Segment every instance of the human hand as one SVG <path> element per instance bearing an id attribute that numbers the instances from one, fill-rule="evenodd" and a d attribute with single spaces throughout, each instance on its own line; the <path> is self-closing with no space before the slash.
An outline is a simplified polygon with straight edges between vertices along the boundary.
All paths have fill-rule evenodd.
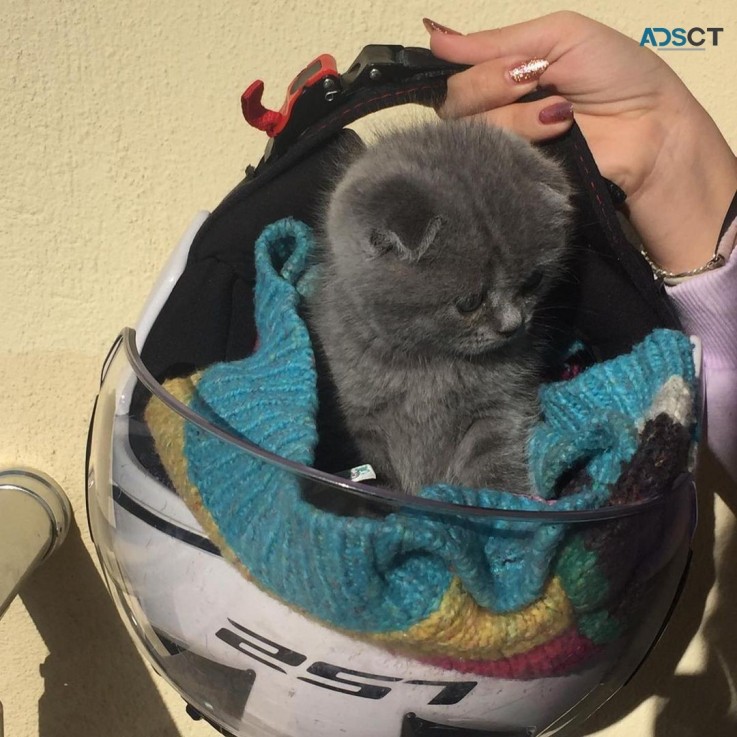
<path id="1" fill-rule="evenodd" d="M 670 271 L 685 271 L 702 265 L 712 256 L 722 221 L 737 187 L 737 162 L 716 125 L 674 72 L 655 53 L 609 27 L 575 13 L 564 11 L 503 28 L 465 35 L 432 30 L 431 49 L 439 58 L 475 66 L 449 78 L 447 99 L 438 113 L 443 117 L 479 116 L 534 141 L 558 136 L 570 126 L 574 114 L 602 173 L 626 191 L 630 218 L 654 260 Z M 516 101 L 539 85 L 553 89 L 554 96 L 524 104 Z"/>

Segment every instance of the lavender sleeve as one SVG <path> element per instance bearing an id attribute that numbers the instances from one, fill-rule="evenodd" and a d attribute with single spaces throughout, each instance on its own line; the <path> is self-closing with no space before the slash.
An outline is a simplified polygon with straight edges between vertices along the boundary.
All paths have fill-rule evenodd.
<path id="1" fill-rule="evenodd" d="M 713 453 L 733 479 L 737 482 L 737 256 L 733 256 L 720 268 L 703 274 L 666 288 L 678 312 L 685 331 L 700 338 L 703 346 L 703 371 L 706 399 L 706 441 Z M 734 220 L 720 240 L 719 252 L 729 256 L 737 239 L 737 220 Z"/>

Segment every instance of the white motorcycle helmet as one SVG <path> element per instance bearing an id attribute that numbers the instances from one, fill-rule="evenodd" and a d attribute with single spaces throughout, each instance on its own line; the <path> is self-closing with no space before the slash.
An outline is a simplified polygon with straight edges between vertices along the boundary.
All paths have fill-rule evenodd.
<path id="1" fill-rule="evenodd" d="M 255 348 L 253 243 L 266 225 L 287 216 L 310 222 L 316 194 L 327 175 L 327 164 L 351 121 L 381 107 L 411 101 L 433 104 L 443 95 L 447 76 L 458 69 L 433 58 L 425 50 L 367 46 L 345 75 L 338 74 L 332 57 L 320 56 L 295 79 L 279 114 L 260 107 L 260 82 L 244 93 L 244 114 L 273 137 L 263 160 L 212 214 L 200 213 L 179 243 L 153 289 L 135 330 L 124 329 L 106 360 L 90 431 L 87 466 L 89 523 L 112 596 L 139 647 L 158 672 L 181 693 L 193 717 L 206 719 L 223 734 L 254 737 L 320 737 L 345 734 L 355 737 L 450 737 L 548 735 L 595 710 L 630 677 L 650 650 L 674 605 L 687 567 L 694 512 L 693 486 L 686 461 L 677 460 L 651 493 L 638 496 L 643 479 L 631 473 L 627 494 L 606 506 L 534 505 L 527 509 L 455 503 L 430 496 L 409 498 L 369 483 L 370 470 L 355 467 L 352 474 L 329 473 L 268 451 L 209 414 L 195 411 L 165 380 L 248 356 Z M 460 633 L 474 641 L 494 626 L 508 629 L 479 659 L 426 641 L 420 654 L 409 646 L 418 628 L 377 635 L 326 616 L 260 580 L 182 493 L 177 474 L 163 462 L 145 410 L 156 396 L 159 416 L 218 441 L 254 465 L 310 482 L 311 488 L 382 504 L 399 526 L 427 517 L 443 523 L 555 531 L 556 539 L 603 540 L 621 557 L 625 538 L 636 552 L 607 599 L 608 615 L 632 605 L 624 626 L 605 636 L 606 627 L 583 629 L 582 621 L 594 622 L 597 604 L 583 601 L 604 569 L 580 568 L 566 582 L 566 616 L 548 583 L 539 600 L 490 618 L 479 614 L 478 627 Z M 580 132 L 576 129 L 553 145 L 579 185 L 577 238 L 584 246 L 575 305 L 565 317 L 590 347 L 590 357 L 604 362 L 624 354 L 658 328 L 679 329 L 672 312 L 648 270 L 620 232 L 612 202 L 623 195 L 600 178 Z M 306 547 L 293 544 L 295 568 Z M 548 618 L 544 637 L 534 619 Z M 616 316 L 610 315 L 612 303 L 623 306 Z M 260 475 L 239 482 L 258 485 Z"/>

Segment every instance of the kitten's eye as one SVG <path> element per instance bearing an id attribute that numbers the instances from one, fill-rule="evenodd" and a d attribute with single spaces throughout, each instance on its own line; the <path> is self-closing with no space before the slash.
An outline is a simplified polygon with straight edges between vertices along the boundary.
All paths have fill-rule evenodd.
<path id="1" fill-rule="evenodd" d="M 477 311 L 482 305 L 486 297 L 486 291 L 481 291 L 481 292 L 463 297 L 456 300 L 455 305 L 458 311 L 462 314 L 470 314 Z"/>
<path id="2" fill-rule="evenodd" d="M 520 290 L 522 292 L 530 292 L 541 284 L 543 277 L 543 272 L 539 268 L 530 273 L 526 280 L 522 284 Z"/>

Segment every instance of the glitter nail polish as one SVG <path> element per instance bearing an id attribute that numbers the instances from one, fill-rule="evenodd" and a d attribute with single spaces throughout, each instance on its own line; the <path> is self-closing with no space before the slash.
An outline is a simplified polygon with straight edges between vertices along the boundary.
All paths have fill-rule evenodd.
<path id="1" fill-rule="evenodd" d="M 462 35 L 461 33 L 441 24 L 438 23 L 428 18 L 423 18 L 423 23 L 428 33 L 433 33 L 431 32 L 437 31 L 447 35 Z"/>
<path id="2" fill-rule="evenodd" d="M 536 58 L 527 61 L 509 70 L 509 75 L 512 80 L 517 83 L 522 83 L 537 80 L 546 71 L 549 66 L 548 60 Z"/>

